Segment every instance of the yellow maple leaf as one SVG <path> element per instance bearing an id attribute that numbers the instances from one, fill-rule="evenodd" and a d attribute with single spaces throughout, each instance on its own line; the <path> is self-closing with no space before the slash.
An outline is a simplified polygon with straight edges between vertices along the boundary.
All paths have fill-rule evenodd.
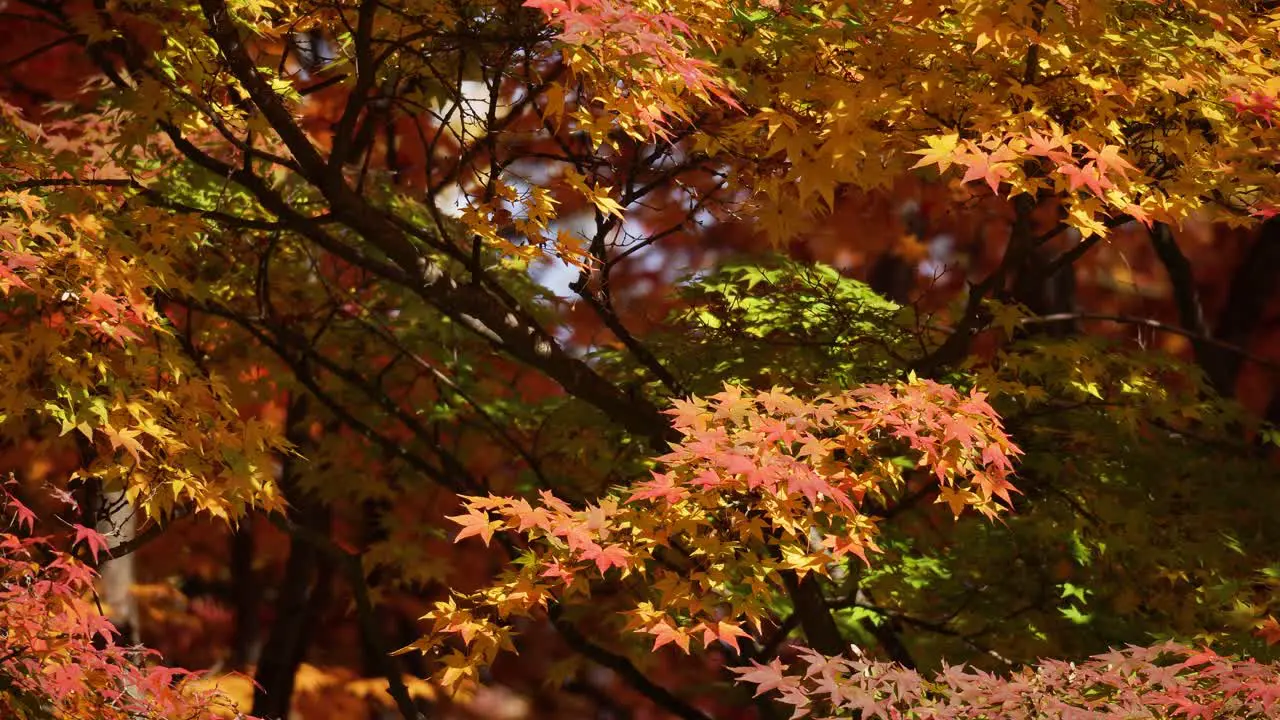
<path id="1" fill-rule="evenodd" d="M 910 151 L 910 153 L 923 156 L 911 169 L 914 169 L 930 165 L 937 165 L 939 174 L 944 172 L 954 164 L 958 146 L 959 138 L 959 133 L 948 133 L 950 134 L 928 136 L 924 138 L 928 148 L 920 150 Z"/>

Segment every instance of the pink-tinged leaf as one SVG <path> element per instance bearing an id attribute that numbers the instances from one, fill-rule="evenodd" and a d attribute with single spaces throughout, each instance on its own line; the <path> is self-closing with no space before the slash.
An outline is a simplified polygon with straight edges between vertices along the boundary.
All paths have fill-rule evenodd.
<path id="1" fill-rule="evenodd" d="M 757 467 L 755 462 L 749 458 L 740 454 L 731 452 L 719 454 L 714 460 L 724 473 L 729 475 L 746 474 L 751 472 Z"/>
<path id="2" fill-rule="evenodd" d="M 677 484 L 674 474 L 667 474 L 654 472 L 652 479 L 637 485 L 638 490 L 631 495 L 626 502 L 633 503 L 641 500 L 652 499 L 660 499 L 667 504 L 676 504 L 690 495 L 687 490 Z"/>
<path id="3" fill-rule="evenodd" d="M 112 317 L 117 317 L 121 309 L 121 305 L 114 296 L 100 291 L 96 289 L 91 289 L 86 291 L 85 295 L 86 299 L 86 308 L 91 312 L 101 312 Z"/>
<path id="4" fill-rule="evenodd" d="M 593 561 L 602 575 L 611 567 L 616 567 L 621 570 L 625 570 L 631 557 L 629 552 L 620 546 L 616 545 L 603 546 L 593 545 L 582 552 L 581 559 L 589 561 Z"/>
<path id="5" fill-rule="evenodd" d="M 446 518 L 462 526 L 454 541 L 458 542 L 472 536 L 479 536 L 487 547 L 490 543 L 495 532 L 503 527 L 504 522 L 490 520 L 489 513 L 474 509 L 465 515 L 451 516 L 446 516 Z"/>
<path id="6" fill-rule="evenodd" d="M 991 189 L 993 193 L 998 193 L 998 189 L 1001 182 L 1012 174 L 1013 168 L 1010 161 L 1016 158 L 1009 147 L 1002 145 L 999 149 L 989 154 L 984 152 L 976 146 L 972 146 L 971 150 L 961 162 L 969 168 L 962 179 L 963 184 L 980 180 L 986 183 Z"/>
<path id="7" fill-rule="evenodd" d="M 0 264 L 0 280 L 6 281 L 11 286 L 20 288 L 26 290 L 30 290 L 30 286 L 21 278 L 4 265 Z"/>
<path id="8" fill-rule="evenodd" d="M 79 511 L 79 503 L 71 493 L 63 489 L 57 488 L 48 488 L 47 492 L 55 498 L 66 505 L 70 509 L 74 511 Z"/>
<path id="9" fill-rule="evenodd" d="M 571 584 L 574 577 L 574 572 L 572 568 L 566 567 L 558 561 L 552 561 L 547 563 L 540 577 L 560 580 L 567 584 Z"/>
<path id="10" fill-rule="evenodd" d="M 1092 162 L 1082 168 L 1072 165 L 1063 165 L 1056 170 L 1068 178 L 1070 191 L 1074 192 L 1086 186 L 1096 197 L 1102 197 L 1107 189 L 1113 187 L 1113 183 L 1099 172 L 1098 168 Z"/>
<path id="11" fill-rule="evenodd" d="M 780 659 L 774 658 L 769 664 L 765 665 L 752 661 L 752 666 L 744 668 L 730 668 L 732 672 L 737 673 L 739 681 L 753 684 L 757 687 L 754 697 L 768 692 L 781 689 L 794 684 L 795 680 L 785 675 L 785 668 Z"/>
<path id="12" fill-rule="evenodd" d="M 4 252 L 5 265 L 14 270 L 20 269 L 30 271 L 39 268 L 42 263 L 40 256 L 27 253 L 17 252 Z"/>

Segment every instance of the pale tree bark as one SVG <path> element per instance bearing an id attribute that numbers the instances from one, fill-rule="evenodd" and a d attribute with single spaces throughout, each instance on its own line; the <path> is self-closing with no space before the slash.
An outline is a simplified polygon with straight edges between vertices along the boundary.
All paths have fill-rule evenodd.
<path id="1" fill-rule="evenodd" d="M 136 644 L 140 642 L 139 609 L 131 587 L 137 582 L 135 553 L 128 553 L 120 557 L 105 559 L 99 567 L 99 595 L 104 604 L 108 617 L 119 631 L 121 641 L 127 644 Z M 95 529 L 106 536 L 112 545 L 117 546 L 131 541 L 137 536 L 137 525 L 136 510 L 125 500 L 123 492 L 109 492 L 102 495 L 103 508 L 107 511 L 99 520 Z"/>

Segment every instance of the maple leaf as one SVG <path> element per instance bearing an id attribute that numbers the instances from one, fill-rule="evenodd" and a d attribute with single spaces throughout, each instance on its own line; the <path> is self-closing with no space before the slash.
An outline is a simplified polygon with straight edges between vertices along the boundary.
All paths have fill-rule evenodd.
<path id="1" fill-rule="evenodd" d="M 1135 170 L 1134 166 L 1119 155 L 1122 149 L 1115 145 L 1104 145 L 1100 151 L 1089 150 L 1085 155 L 1085 159 L 1093 159 L 1098 171 L 1104 175 L 1114 172 L 1127 180 L 1129 172 Z"/>
<path id="2" fill-rule="evenodd" d="M 1185 668 L 1189 668 L 1215 662 L 1222 658 L 1210 648 L 1206 647 L 1196 652 L 1190 653 L 1181 666 Z"/>
<path id="3" fill-rule="evenodd" d="M 1068 178 L 1070 191 L 1074 192 L 1086 186 L 1095 196 L 1102 197 L 1107 189 L 1113 187 L 1113 183 L 1102 175 L 1095 163 L 1091 162 L 1082 167 L 1071 165 L 1060 166 L 1056 171 Z"/>
<path id="4" fill-rule="evenodd" d="M 571 583 L 574 577 L 574 572 L 572 568 L 568 568 L 559 562 L 553 560 L 546 564 L 542 573 L 540 573 L 540 577 L 556 579 L 563 581 L 567 584 Z"/>
<path id="5" fill-rule="evenodd" d="M 133 457 L 135 462 L 141 462 L 141 456 L 148 453 L 136 438 L 141 434 L 140 430 L 124 428 L 118 429 L 111 426 L 104 426 L 100 429 L 108 439 L 113 451 L 122 447 Z"/>
<path id="6" fill-rule="evenodd" d="M 964 165 L 968 168 L 960 182 L 965 183 L 981 180 L 989 186 L 993 193 L 998 193 L 1000 183 L 1012 174 L 1013 166 L 1011 162 L 1016 156 L 1008 145 L 1002 145 L 991 153 L 984 152 L 976 145 L 969 143 L 969 151 L 962 156 L 958 163 Z"/>
<path id="7" fill-rule="evenodd" d="M 673 643 L 687 653 L 689 652 L 689 636 L 685 631 L 676 628 L 664 620 L 648 628 L 645 632 L 655 635 L 655 641 L 652 649 L 655 651 L 665 645 Z"/>
<path id="8" fill-rule="evenodd" d="M 602 575 L 611 567 L 615 567 L 625 571 L 627 567 L 627 561 L 632 557 L 626 549 L 618 545 L 602 546 L 593 544 L 581 553 L 581 559 L 589 561 L 593 561 Z"/>
<path id="9" fill-rule="evenodd" d="M 1071 141 L 1069 137 L 1062 134 L 1061 128 L 1055 125 L 1052 129 L 1052 135 L 1042 135 L 1034 129 L 1030 131 L 1028 137 L 1028 148 L 1027 153 L 1034 156 L 1044 157 L 1060 165 L 1071 158 Z"/>
<path id="10" fill-rule="evenodd" d="M 490 543 L 495 532 L 502 529 L 505 523 L 500 520 L 491 520 L 487 512 L 472 508 L 466 515 L 446 516 L 446 518 L 462 526 L 455 538 L 456 543 L 468 537 L 479 536 L 487 547 Z"/>
<path id="11" fill-rule="evenodd" d="M 752 660 L 751 667 L 742 667 L 730 668 L 731 671 L 738 675 L 738 680 L 749 683 L 756 686 L 755 698 L 767 692 L 788 688 L 795 684 L 795 680 L 785 674 L 785 667 L 780 659 L 775 658 L 766 665 Z"/>
<path id="12" fill-rule="evenodd" d="M 611 187 L 597 187 L 591 194 L 589 199 L 604 215 L 619 218 L 623 218 L 625 208 L 610 196 Z"/>
<path id="13" fill-rule="evenodd" d="M 29 253 L 10 251 L 6 251 L 0 254 L 5 258 L 5 265 L 14 270 L 20 269 L 26 271 L 33 271 L 39 269 L 43 263 L 43 261 L 40 256 Z"/>
<path id="14" fill-rule="evenodd" d="M 6 265 L 0 265 L 0 281 L 3 281 L 6 292 L 9 287 L 15 287 L 26 290 L 31 290 L 30 286 L 20 277 L 14 273 Z"/>
<path id="15" fill-rule="evenodd" d="M 939 173 L 946 172 L 956 161 L 959 133 L 950 133 L 948 134 L 926 136 L 924 139 L 928 147 L 926 149 L 910 151 L 911 154 L 922 155 L 921 159 L 913 165 L 912 169 L 933 165 L 937 165 Z"/>
<path id="16" fill-rule="evenodd" d="M 651 480 L 638 485 L 636 491 L 632 493 L 626 502 L 631 503 L 647 499 L 659 499 L 668 504 L 674 504 L 686 498 L 689 494 L 687 490 L 679 485 L 674 475 L 654 472 Z"/>
<path id="17" fill-rule="evenodd" d="M 969 491 L 952 487 L 948 485 L 941 485 L 938 489 L 939 496 L 936 502 L 943 502 L 947 503 L 953 513 L 957 517 L 962 514 L 964 508 L 971 504 L 978 499 L 976 495 Z"/>
<path id="18" fill-rule="evenodd" d="M 34 530 L 35 522 L 36 518 L 35 513 L 6 490 L 0 489 L 4 491 L 4 496 L 0 502 L 0 507 L 13 511 L 15 520 L 19 528 L 24 528 L 29 532 Z"/>
<path id="19" fill-rule="evenodd" d="M 75 547 L 83 542 L 89 550 L 95 562 L 97 562 L 101 552 L 109 552 L 110 546 L 105 536 L 94 529 L 77 524 L 71 524 L 75 532 L 72 546 Z"/>
<path id="20" fill-rule="evenodd" d="M 1256 634 L 1264 640 L 1268 646 L 1278 643 L 1280 643 L 1280 622 L 1273 616 L 1269 616 L 1256 628 Z"/>
<path id="21" fill-rule="evenodd" d="M 749 634 L 744 631 L 736 624 L 718 620 L 716 623 L 703 623 L 703 644 L 710 647 L 713 642 L 719 641 L 732 647 L 736 652 L 740 652 L 739 638 L 750 638 Z"/>
<path id="22" fill-rule="evenodd" d="M 869 548 L 873 550 L 878 549 L 874 543 L 869 542 L 869 540 L 855 533 L 847 536 L 842 536 L 829 535 L 823 538 L 823 545 L 832 551 L 833 555 L 838 558 L 851 554 L 862 560 L 868 568 L 871 564 L 866 552 Z"/>
<path id="23" fill-rule="evenodd" d="M 86 289 L 84 296 L 86 300 L 86 308 L 91 312 L 101 312 L 112 317 L 118 317 L 122 307 L 115 297 L 107 293 L 102 292 L 96 289 Z"/>

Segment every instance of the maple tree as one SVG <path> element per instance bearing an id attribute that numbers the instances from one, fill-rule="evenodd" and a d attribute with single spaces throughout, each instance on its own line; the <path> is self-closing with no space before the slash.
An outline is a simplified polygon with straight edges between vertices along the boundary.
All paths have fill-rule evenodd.
<path id="1" fill-rule="evenodd" d="M 0 707 L 34 716 L 89 717 L 104 702 L 128 717 L 403 715 L 562 716 L 594 708 L 685 717 L 773 717 L 781 710 L 894 717 L 1081 716 L 1085 713 L 1262 717 L 1273 711 L 1280 578 L 1272 448 L 1280 415 L 1274 344 L 1280 10 L 1243 0 L 930 2 L 611 0 L 184 1 L 101 3 L 17 0 L 0 6 L 7 45 L 0 66 L 0 449 L 16 480 L 3 511 L 17 533 L 0 535 L 6 599 Z M 215 671 L 193 680 L 114 640 L 105 616 L 176 663 Z M 96 609 L 89 566 L 107 558 Z"/>

